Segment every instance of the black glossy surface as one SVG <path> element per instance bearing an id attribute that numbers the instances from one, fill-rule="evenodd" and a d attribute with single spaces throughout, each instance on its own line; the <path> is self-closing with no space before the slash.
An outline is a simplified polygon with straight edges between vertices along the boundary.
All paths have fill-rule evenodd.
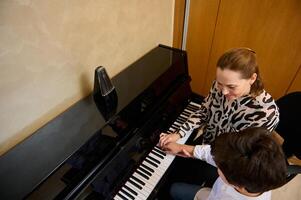
<path id="1" fill-rule="evenodd" d="M 91 136 L 104 125 L 104 121 L 100 115 L 91 97 L 90 96 L 79 102 L 37 131 L 31 136 L 0 157 L 0 199 L 20 199 L 23 197 L 54 170 L 69 156 L 77 149 Z"/>
<path id="2" fill-rule="evenodd" d="M 117 113 L 107 125 L 90 96 L 80 101 L 37 131 L 31 136 L 5 154 L 0 159 L 0 199 L 20 199 L 24 197 L 46 178 L 48 179 L 27 197 L 33 199 L 41 198 L 41 190 L 48 199 L 55 197 L 59 199 L 67 198 L 72 199 L 78 196 L 85 188 L 90 187 L 99 192 L 95 186 L 105 178 L 111 178 L 116 185 L 121 181 L 120 175 L 130 171 L 135 164 L 131 156 L 126 156 L 138 151 L 137 157 L 142 156 L 149 146 L 156 142 L 160 131 L 168 126 L 184 106 L 191 93 L 187 68 L 187 60 L 185 52 L 160 46 L 155 48 L 113 78 L 112 82 L 115 87 L 118 98 Z M 51 181 L 59 188 L 55 190 L 47 188 Z M 107 173 L 116 173 L 115 179 L 111 177 L 106 177 Z M 113 192 L 113 187 L 104 192 Z M 110 171 L 116 168 L 121 170 Z M 54 171 L 53 175 L 48 177 Z"/>

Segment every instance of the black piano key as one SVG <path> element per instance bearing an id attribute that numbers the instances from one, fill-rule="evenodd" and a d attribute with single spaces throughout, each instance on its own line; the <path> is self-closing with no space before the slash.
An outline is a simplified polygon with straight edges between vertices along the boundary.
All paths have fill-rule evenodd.
<path id="1" fill-rule="evenodd" d="M 135 182 L 129 179 L 128 181 L 134 186 L 139 189 L 141 190 L 143 188 Z M 144 184 L 145 186 L 145 183 Z"/>
<path id="2" fill-rule="evenodd" d="M 147 158 L 148 158 L 154 162 L 158 164 L 162 163 L 161 162 L 150 155 L 148 155 Z"/>
<path id="3" fill-rule="evenodd" d="M 183 123 L 179 121 L 175 121 L 178 123 L 173 125 L 176 126 L 178 130 L 182 125 Z"/>
<path id="4" fill-rule="evenodd" d="M 125 194 L 128 196 L 126 197 L 130 197 L 129 198 L 134 200 L 135 199 L 134 196 L 133 196 L 122 188 L 121 189 L 120 191 Z"/>
<path id="5" fill-rule="evenodd" d="M 164 156 L 166 156 L 166 153 L 162 151 L 162 150 L 157 147 L 156 146 L 153 150 Z"/>
<path id="6" fill-rule="evenodd" d="M 185 111 L 184 110 L 181 114 L 185 116 L 189 117 L 191 113 Z"/>
<path id="7" fill-rule="evenodd" d="M 186 106 L 186 109 L 194 113 L 195 111 L 196 113 L 196 110 L 188 106 L 187 108 Z"/>
<path id="8" fill-rule="evenodd" d="M 184 122 L 188 119 L 181 116 L 179 116 L 176 121 L 182 122 L 183 120 Z"/>
<path id="9" fill-rule="evenodd" d="M 183 121 L 179 121 L 179 122 L 182 126 L 187 120 Z M 179 129 L 180 129 L 180 128 L 179 127 Z"/>
<path id="10" fill-rule="evenodd" d="M 177 126 L 174 125 L 170 127 L 176 130 L 174 131 L 177 131 L 179 128 L 179 126 Z"/>
<path id="11" fill-rule="evenodd" d="M 182 112 L 181 114 L 183 118 L 189 118 L 187 117 L 191 116 L 186 113 Z"/>
<path id="12" fill-rule="evenodd" d="M 134 177 L 140 181 L 143 182 L 144 186 L 143 186 L 144 188 L 147 183 L 147 181 L 145 181 L 145 179 L 138 174 L 136 174 L 132 176 Z M 136 172 L 135 171 L 135 173 L 136 173 Z"/>
<path id="13" fill-rule="evenodd" d="M 140 166 L 138 169 L 140 170 L 150 177 L 151 175 L 152 177 L 152 174 Z"/>
<path id="14" fill-rule="evenodd" d="M 186 108 L 189 110 L 192 110 L 194 112 L 197 110 L 199 110 L 199 107 L 189 104 Z"/>
<path id="15" fill-rule="evenodd" d="M 127 198 L 121 194 L 119 193 L 117 193 L 117 197 L 118 196 L 123 199 L 126 200 L 128 200 L 128 198 Z"/>
<path id="16" fill-rule="evenodd" d="M 138 170 L 135 172 L 137 173 L 146 179 L 149 180 L 149 177 Z"/>
<path id="17" fill-rule="evenodd" d="M 186 119 L 182 119 L 178 118 L 177 121 L 178 123 L 183 124 L 188 120 Z"/>
<path id="18" fill-rule="evenodd" d="M 138 195 L 138 193 L 134 191 L 134 190 L 130 188 L 126 185 L 123 186 L 129 191 L 136 196 Z"/>
<path id="19" fill-rule="evenodd" d="M 161 155 L 156 152 L 157 151 L 152 150 L 152 153 L 158 157 L 162 159 L 164 159 L 164 156 Z"/>
<path id="20" fill-rule="evenodd" d="M 147 158 L 144 160 L 153 166 L 157 168 L 158 168 L 158 165 L 153 162 Z"/>
<path id="21" fill-rule="evenodd" d="M 141 180 L 139 179 L 134 176 L 132 176 L 133 179 L 139 183 L 144 186 L 146 184 Z"/>
<path id="22" fill-rule="evenodd" d="M 142 163 L 141 166 L 142 166 L 149 171 L 153 173 L 156 172 L 154 170 Z"/>

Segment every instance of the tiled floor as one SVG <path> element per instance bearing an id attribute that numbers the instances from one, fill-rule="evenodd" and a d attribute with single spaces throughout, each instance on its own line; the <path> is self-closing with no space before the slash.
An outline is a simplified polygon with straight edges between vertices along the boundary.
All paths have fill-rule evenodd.
<path id="1" fill-rule="evenodd" d="M 282 187 L 272 191 L 272 200 L 301 200 L 301 175 L 298 175 L 288 183 Z"/>

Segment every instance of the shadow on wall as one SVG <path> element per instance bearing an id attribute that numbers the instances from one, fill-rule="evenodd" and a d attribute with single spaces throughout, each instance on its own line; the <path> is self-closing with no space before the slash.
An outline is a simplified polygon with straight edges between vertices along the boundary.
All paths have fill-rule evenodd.
<path id="1" fill-rule="evenodd" d="M 82 73 L 80 77 L 80 90 L 81 96 L 85 97 L 86 96 L 90 93 L 91 93 L 92 89 L 91 83 L 90 82 L 91 78 L 93 75 L 93 73 L 90 74 L 86 73 Z"/>

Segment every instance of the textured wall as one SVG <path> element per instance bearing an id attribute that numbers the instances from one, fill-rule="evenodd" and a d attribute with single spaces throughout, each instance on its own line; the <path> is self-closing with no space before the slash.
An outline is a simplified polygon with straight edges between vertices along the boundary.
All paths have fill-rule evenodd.
<path id="1" fill-rule="evenodd" d="M 22 140 L 77 101 L 87 95 L 92 90 L 94 68 L 100 65 L 105 66 L 110 76 L 115 75 L 148 51 L 160 43 L 168 45 L 172 45 L 173 12 L 174 0 L 126 0 L 48 0 L 0 0 L 0 122 L 0 155 L 4 152 Z"/>

